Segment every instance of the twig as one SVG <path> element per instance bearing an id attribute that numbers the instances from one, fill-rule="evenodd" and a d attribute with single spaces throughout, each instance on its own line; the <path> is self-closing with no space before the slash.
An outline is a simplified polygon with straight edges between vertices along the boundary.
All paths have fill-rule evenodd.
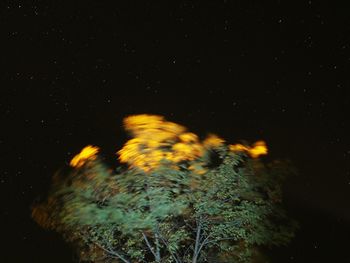
<path id="1" fill-rule="evenodd" d="M 132 263 L 126 259 L 121 255 L 117 252 L 116 251 L 112 251 L 108 249 L 105 248 L 96 242 L 93 243 L 103 250 L 108 253 L 114 256 L 115 257 L 119 258 L 121 260 L 125 263 Z"/>
<path id="2" fill-rule="evenodd" d="M 205 245 L 209 243 L 209 242 L 206 241 L 209 239 L 210 235 L 210 233 L 203 241 L 199 248 L 198 249 L 196 257 L 197 259 L 198 257 L 200 253 L 200 252 Z"/>
<path id="3" fill-rule="evenodd" d="M 157 232 L 154 234 L 155 236 L 156 252 L 156 262 L 160 262 L 160 247 L 158 234 Z"/>
<path id="4" fill-rule="evenodd" d="M 155 252 L 154 251 L 154 250 L 149 242 L 149 241 L 146 235 L 142 232 L 143 237 L 147 245 L 147 246 L 155 258 L 157 258 L 157 256 Z"/>
<path id="5" fill-rule="evenodd" d="M 162 235 L 159 235 L 162 241 L 169 251 L 171 255 L 174 259 L 176 263 L 181 263 L 181 259 L 180 261 L 178 254 L 176 252 L 174 253 L 170 250 L 168 242 L 166 241 Z"/>
<path id="6" fill-rule="evenodd" d="M 196 263 L 197 261 L 198 254 L 197 252 L 199 247 L 199 243 L 201 238 L 201 222 L 199 221 L 197 221 L 197 226 L 196 237 L 195 246 L 192 259 L 192 263 Z"/>

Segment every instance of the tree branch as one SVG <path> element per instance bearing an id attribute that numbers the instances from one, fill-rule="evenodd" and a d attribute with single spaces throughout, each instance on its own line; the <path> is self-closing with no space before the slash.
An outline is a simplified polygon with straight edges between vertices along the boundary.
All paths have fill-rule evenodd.
<path id="1" fill-rule="evenodd" d="M 167 242 L 163 236 L 159 234 L 159 236 L 162 241 L 175 261 L 177 263 L 181 263 L 181 259 L 180 261 L 178 254 L 176 252 L 174 253 L 170 250 L 168 242 Z"/>
<path id="2" fill-rule="evenodd" d="M 210 241 L 205 244 L 207 244 L 220 241 L 229 240 L 233 240 L 237 238 L 231 237 L 227 238 L 223 238 L 215 240 Z"/>
<path id="3" fill-rule="evenodd" d="M 203 241 L 199 248 L 198 247 L 197 255 L 197 259 L 199 255 L 201 250 L 202 250 L 202 248 L 207 244 L 211 242 L 208 242 L 208 240 L 211 235 L 210 233 Z"/>
<path id="4" fill-rule="evenodd" d="M 160 256 L 160 247 L 158 234 L 157 232 L 154 234 L 155 236 L 156 252 L 156 259 L 155 257 L 156 262 L 160 262 L 161 257 Z"/>
<path id="5" fill-rule="evenodd" d="M 182 260 L 184 260 L 188 251 L 191 247 L 192 246 L 188 246 L 182 257 Z"/>
<path id="6" fill-rule="evenodd" d="M 155 258 L 157 258 L 157 257 L 156 253 L 155 253 L 153 248 L 150 243 L 146 235 L 142 232 L 142 235 L 145 241 L 147 246 Z"/>
<path id="7" fill-rule="evenodd" d="M 96 245 L 103 250 L 116 258 L 120 259 L 121 260 L 125 263 L 132 263 L 126 259 L 121 255 L 118 252 L 107 249 L 103 247 L 103 246 L 96 242 L 92 242 Z"/>
<path id="8" fill-rule="evenodd" d="M 201 237 L 201 221 L 199 220 L 197 220 L 197 224 L 196 237 L 195 246 L 192 259 L 192 263 L 196 263 L 197 262 L 198 254 L 197 252 L 198 250 Z"/>

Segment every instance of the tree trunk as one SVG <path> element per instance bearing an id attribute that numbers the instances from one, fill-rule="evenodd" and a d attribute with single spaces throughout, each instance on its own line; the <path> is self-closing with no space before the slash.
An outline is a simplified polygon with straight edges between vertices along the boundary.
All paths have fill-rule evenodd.
<path id="1" fill-rule="evenodd" d="M 197 263 L 198 255 L 198 250 L 200 245 L 199 242 L 200 244 L 201 234 L 201 225 L 199 221 L 197 224 L 196 238 L 195 245 L 195 246 L 192 259 L 192 263 Z"/>

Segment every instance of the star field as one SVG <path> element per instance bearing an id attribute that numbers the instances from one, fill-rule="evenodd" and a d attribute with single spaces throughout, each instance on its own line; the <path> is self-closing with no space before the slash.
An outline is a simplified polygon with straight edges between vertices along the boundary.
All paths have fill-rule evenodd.
<path id="1" fill-rule="evenodd" d="M 127 137 L 121 126 L 123 117 L 129 114 L 145 113 L 160 114 L 172 121 L 183 124 L 196 133 L 204 136 L 208 132 L 216 133 L 230 142 L 265 139 L 270 149 L 270 158 L 290 158 L 298 168 L 300 174 L 289 181 L 285 188 L 286 205 L 291 215 L 300 221 L 301 229 L 289 248 L 279 248 L 270 254 L 274 262 L 328 262 L 336 259 L 350 261 L 346 251 L 347 236 L 350 232 L 350 212 L 348 208 L 350 185 L 350 146 L 348 114 L 349 100 L 350 40 L 348 30 L 350 20 L 346 4 L 309 1 L 298 3 L 247 1 L 179 1 L 172 3 L 150 1 L 121 3 L 89 1 L 5 1 L 0 4 L 0 21 L 2 56 L 0 63 L 2 69 L 0 105 L 2 124 L 0 136 L 3 163 L 0 176 L 1 216 L 5 230 L 2 237 L 6 242 L 4 255 L 0 256 L 2 262 L 74 262 L 69 248 L 54 234 L 43 231 L 30 219 L 30 206 L 37 196 L 45 195 L 53 173 L 72 158 L 86 144 L 100 145 L 108 162 L 114 165 L 115 148 L 120 148 Z"/>

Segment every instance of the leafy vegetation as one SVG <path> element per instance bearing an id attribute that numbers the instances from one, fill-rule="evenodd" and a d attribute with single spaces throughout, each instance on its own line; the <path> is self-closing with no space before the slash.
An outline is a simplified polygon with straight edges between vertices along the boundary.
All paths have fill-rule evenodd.
<path id="1" fill-rule="evenodd" d="M 105 166 L 99 157 L 95 155 L 91 158 L 85 158 L 78 167 L 71 168 L 67 171 L 57 173 L 53 178 L 52 187 L 46 201 L 34 205 L 32 211 L 33 218 L 41 226 L 61 233 L 65 239 L 76 247 L 81 261 L 86 262 L 160 262 L 191 263 L 204 262 L 252 262 L 258 253 L 259 248 L 287 244 L 293 236 L 296 223 L 287 217 L 281 206 L 281 186 L 287 175 L 293 173 L 288 162 L 275 161 L 267 165 L 257 158 L 252 158 L 245 151 L 232 151 L 229 146 L 221 142 L 206 148 L 203 154 L 197 158 L 176 163 L 163 157 L 152 170 L 134 166 L 112 170 Z"/>

